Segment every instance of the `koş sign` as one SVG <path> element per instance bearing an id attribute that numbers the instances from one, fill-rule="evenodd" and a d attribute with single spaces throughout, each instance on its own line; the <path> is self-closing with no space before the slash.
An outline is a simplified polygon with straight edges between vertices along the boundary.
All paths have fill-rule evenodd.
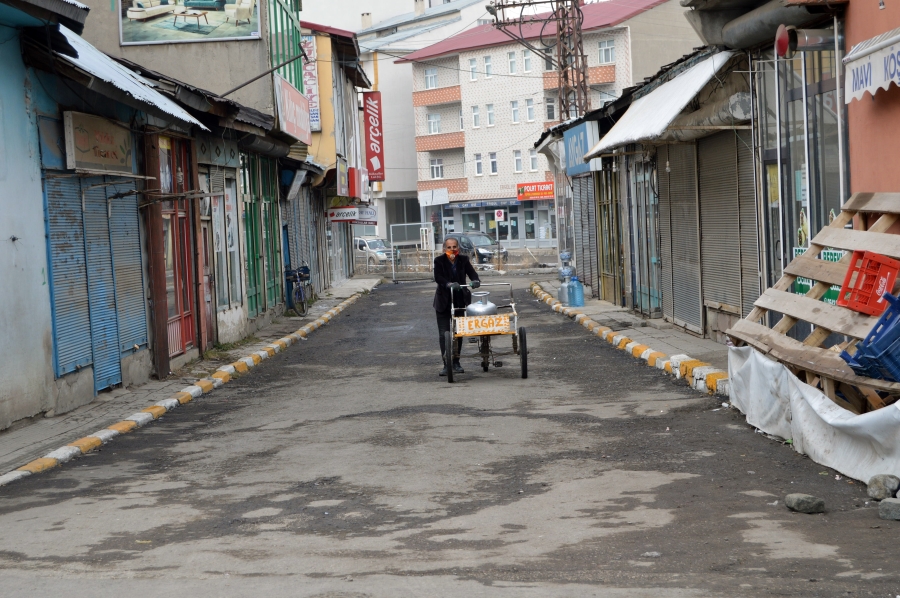
<path id="1" fill-rule="evenodd" d="M 583 156 L 599 142 L 598 122 L 594 121 L 587 121 L 564 132 L 566 171 L 568 175 L 578 175 L 601 169 L 599 158 L 587 162 L 583 162 Z"/>
<path id="2" fill-rule="evenodd" d="M 381 93 L 377 91 L 363 93 L 365 142 L 366 150 L 366 160 L 368 168 L 369 181 L 378 182 L 385 180 L 382 110 Z"/>
<path id="3" fill-rule="evenodd" d="M 854 99 L 861 99 L 867 91 L 874 95 L 879 88 L 887 91 L 892 81 L 900 86 L 900 44 L 884 47 L 869 54 L 848 62 L 845 75 L 845 102 L 849 103 Z"/>

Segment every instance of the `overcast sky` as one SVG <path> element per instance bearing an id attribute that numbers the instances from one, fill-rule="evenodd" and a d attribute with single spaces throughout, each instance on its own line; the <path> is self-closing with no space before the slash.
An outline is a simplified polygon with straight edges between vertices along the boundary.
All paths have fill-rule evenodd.
<path id="1" fill-rule="evenodd" d="M 414 11 L 414 0 L 303 0 L 302 5 L 301 19 L 307 21 L 353 31 L 361 30 L 361 13 L 366 12 L 371 12 L 373 24 L 397 15 Z"/>

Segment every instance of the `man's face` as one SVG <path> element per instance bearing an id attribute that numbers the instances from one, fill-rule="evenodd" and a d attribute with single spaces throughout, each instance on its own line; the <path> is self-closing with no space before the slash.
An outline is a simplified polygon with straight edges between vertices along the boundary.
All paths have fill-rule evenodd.
<path id="1" fill-rule="evenodd" d="M 459 248 L 457 239 L 447 239 L 444 245 L 445 251 L 448 255 L 456 256 L 459 252 Z"/>

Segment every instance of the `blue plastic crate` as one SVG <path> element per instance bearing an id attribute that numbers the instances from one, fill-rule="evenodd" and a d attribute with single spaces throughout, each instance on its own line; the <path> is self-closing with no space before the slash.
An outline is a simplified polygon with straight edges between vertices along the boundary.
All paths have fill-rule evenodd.
<path id="1" fill-rule="evenodd" d="M 840 356 L 851 368 L 858 376 L 880 379 L 883 377 L 879 368 L 871 366 L 868 360 L 858 352 L 856 356 L 852 356 L 846 351 L 841 351 Z"/>
<path id="2" fill-rule="evenodd" d="M 900 299 L 886 292 L 883 296 L 889 303 L 887 310 L 880 316 L 878 321 L 867 336 L 857 345 L 858 351 L 872 357 L 878 354 L 883 353 L 900 339 L 900 326 L 897 325 L 900 320 Z"/>

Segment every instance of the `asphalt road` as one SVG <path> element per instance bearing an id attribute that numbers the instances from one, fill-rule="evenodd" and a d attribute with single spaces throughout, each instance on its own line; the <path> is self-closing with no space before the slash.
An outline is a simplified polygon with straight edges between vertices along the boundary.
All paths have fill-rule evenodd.
<path id="1" fill-rule="evenodd" d="M 880 520 L 861 483 L 853 483 L 754 432 L 734 410 L 716 410 L 721 401 L 698 393 L 604 343 L 518 289 L 519 311 L 530 336 L 530 377 L 523 381 L 513 359 L 485 374 L 472 359 L 458 384 L 438 377 L 439 361 L 430 283 L 381 286 L 308 340 L 269 360 L 249 374 L 78 460 L 0 489 L 0 596 L 305 596 L 349 598 L 375 596 L 655 597 L 666 596 L 895 596 L 900 594 L 900 523 Z M 825 498 L 828 512 L 822 516 L 788 513 L 781 500 L 787 492 L 806 492 Z"/>

